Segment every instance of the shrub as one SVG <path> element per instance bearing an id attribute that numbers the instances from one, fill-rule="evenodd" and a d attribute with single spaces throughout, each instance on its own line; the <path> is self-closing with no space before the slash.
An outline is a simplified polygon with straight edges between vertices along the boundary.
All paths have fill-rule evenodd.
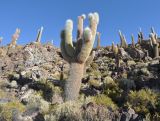
<path id="1" fill-rule="evenodd" d="M 49 110 L 49 103 L 43 99 L 40 95 L 31 95 L 28 99 L 27 109 L 39 108 L 37 109 L 39 109 L 41 113 L 47 113 Z"/>
<path id="2" fill-rule="evenodd" d="M 145 114 L 144 115 L 148 113 L 154 109 L 155 110 L 158 100 L 158 94 L 149 89 L 142 89 L 138 91 L 130 91 L 129 95 L 128 100 L 129 105 L 131 105 L 135 111 L 141 114 Z"/>
<path id="3" fill-rule="evenodd" d="M 89 80 L 89 85 L 94 87 L 97 88 L 101 86 L 101 83 L 97 80 Z"/>
<path id="4" fill-rule="evenodd" d="M 116 105 L 112 100 L 112 99 L 107 96 L 103 94 L 99 95 L 98 95 L 94 97 L 93 97 L 95 102 L 97 103 L 95 104 L 102 105 L 103 105 L 114 110 L 118 107 Z"/>
<path id="5" fill-rule="evenodd" d="M 70 102 L 66 102 L 62 104 L 55 106 L 55 107 L 52 111 L 51 110 L 49 114 L 45 116 L 45 120 L 48 121 L 82 121 L 81 110 L 80 111 L 81 105 L 79 102 L 69 101 Z"/>
<path id="6" fill-rule="evenodd" d="M 7 121 L 11 121 L 12 119 L 13 114 L 12 116 L 12 114 L 15 109 L 22 113 L 23 112 L 25 111 L 25 106 L 18 101 L 14 100 L 13 102 L 9 102 L 4 104 L 0 104 L 0 120 Z"/>
<path id="7" fill-rule="evenodd" d="M 106 121 L 111 120 L 111 113 L 106 106 L 94 104 L 93 98 L 94 100 L 94 97 L 87 97 L 85 101 L 85 105 L 83 102 L 82 104 L 83 100 L 84 99 L 81 99 L 77 101 L 72 101 L 66 102 L 62 104 L 54 106 L 55 107 L 50 110 L 49 114 L 45 115 L 45 120 L 48 121 Z M 93 101 L 93 102 L 88 102 L 90 101 Z M 83 98 L 83 97 L 84 96 L 80 97 Z"/>
<path id="8" fill-rule="evenodd" d="M 136 87 L 134 80 L 124 79 L 126 78 L 122 79 L 119 81 L 119 87 L 125 90 L 129 91 L 131 89 L 135 89 Z"/>

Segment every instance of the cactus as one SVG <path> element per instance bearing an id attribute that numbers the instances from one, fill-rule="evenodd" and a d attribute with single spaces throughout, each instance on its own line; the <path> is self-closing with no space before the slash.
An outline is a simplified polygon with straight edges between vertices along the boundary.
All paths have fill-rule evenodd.
<path id="1" fill-rule="evenodd" d="M 101 48 L 100 47 L 100 39 L 101 33 L 99 32 L 97 32 L 97 38 L 98 36 L 97 43 L 97 49 Z"/>
<path id="2" fill-rule="evenodd" d="M 132 33 L 131 37 L 132 41 L 132 47 L 135 47 L 134 35 Z"/>
<path id="3" fill-rule="evenodd" d="M 142 41 L 140 33 L 138 33 L 138 44 L 141 44 L 141 40 Z"/>
<path id="4" fill-rule="evenodd" d="M 20 34 L 20 29 L 18 27 L 15 32 L 12 36 L 12 40 L 10 44 L 10 47 L 15 47 Z"/>
<path id="5" fill-rule="evenodd" d="M 144 39 L 143 33 L 140 27 L 138 34 L 138 44 L 141 44 L 142 40 L 144 40 Z"/>
<path id="6" fill-rule="evenodd" d="M 155 32 L 154 27 L 151 27 L 151 32 L 154 36 L 156 40 L 158 37 L 157 33 Z"/>
<path id="7" fill-rule="evenodd" d="M 41 27 L 38 31 L 36 42 L 39 43 L 41 42 L 41 38 L 43 30 L 43 27 Z"/>
<path id="8" fill-rule="evenodd" d="M 119 47 L 114 45 L 114 41 L 112 44 L 112 50 L 115 56 L 116 65 L 117 71 L 120 66 L 119 52 Z"/>
<path id="9" fill-rule="evenodd" d="M 64 59 L 69 62 L 70 66 L 70 70 L 68 79 L 65 81 L 64 90 L 64 100 L 67 101 L 72 100 L 76 100 L 79 94 L 80 89 L 81 85 L 81 80 L 83 77 L 83 76 L 85 69 L 85 65 L 86 67 L 89 63 L 90 64 L 94 57 L 95 53 L 93 51 L 90 57 L 90 54 L 92 50 L 95 39 L 97 28 L 97 26 L 99 22 L 99 17 L 98 13 L 91 13 L 88 15 L 90 24 L 83 32 L 83 22 L 85 18 L 84 15 L 78 17 L 78 23 L 77 40 L 76 44 L 73 44 L 72 41 L 72 36 L 73 24 L 72 20 L 67 20 L 66 23 L 65 28 L 61 33 L 61 52 Z"/>
<path id="10" fill-rule="evenodd" d="M 150 38 L 152 42 L 153 47 L 154 57 L 159 57 L 159 44 L 156 39 L 156 37 L 154 33 L 151 33 L 150 36 Z"/>
<path id="11" fill-rule="evenodd" d="M 126 48 L 128 47 L 128 45 L 125 37 L 119 29 L 119 34 L 121 42 L 121 47 Z"/>
<path id="12" fill-rule="evenodd" d="M 0 45 L 2 43 L 3 37 L 0 37 Z"/>

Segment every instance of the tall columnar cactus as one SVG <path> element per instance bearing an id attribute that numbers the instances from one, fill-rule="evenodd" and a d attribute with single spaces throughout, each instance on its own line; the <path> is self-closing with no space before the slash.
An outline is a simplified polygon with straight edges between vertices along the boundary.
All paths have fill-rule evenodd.
<path id="1" fill-rule="evenodd" d="M 101 48 L 100 47 L 100 39 L 101 33 L 99 32 L 97 32 L 97 38 L 98 36 L 97 43 L 97 49 Z"/>
<path id="2" fill-rule="evenodd" d="M 125 37 L 119 29 L 119 34 L 121 42 L 121 47 L 126 48 L 128 47 L 128 45 Z"/>
<path id="3" fill-rule="evenodd" d="M 150 38 L 152 42 L 153 47 L 154 57 L 159 57 L 159 43 L 157 42 L 155 34 L 151 33 L 150 36 Z"/>
<path id="4" fill-rule="evenodd" d="M 83 78 L 83 74 L 85 71 L 85 67 L 89 64 L 90 64 L 94 57 L 95 53 L 96 52 L 92 52 L 91 57 L 90 54 L 92 50 L 95 39 L 97 28 L 99 21 L 99 17 L 98 13 L 91 13 L 88 15 L 89 19 L 89 27 L 85 28 L 83 32 L 83 22 L 85 18 L 84 15 L 78 17 L 78 30 L 77 41 L 74 45 L 72 42 L 72 36 L 73 24 L 72 20 L 67 20 L 66 23 L 65 28 L 61 33 L 61 52 L 64 59 L 69 62 L 70 66 L 70 70 L 68 79 L 65 81 L 64 90 L 64 97 L 65 101 L 74 100 L 76 100 L 79 94 L 80 89 L 81 85 L 81 79 Z"/>
<path id="5" fill-rule="evenodd" d="M 18 27 L 15 32 L 12 36 L 12 40 L 11 41 L 10 47 L 15 47 L 20 34 L 20 29 Z"/>
<path id="6" fill-rule="evenodd" d="M 115 56 L 116 66 L 117 69 L 119 69 L 120 65 L 119 50 L 118 46 L 114 45 L 114 43 L 112 43 L 112 50 Z"/>
<path id="7" fill-rule="evenodd" d="M 43 31 L 43 27 L 41 27 L 38 31 L 36 42 L 39 43 L 41 42 L 42 33 Z"/>
<path id="8" fill-rule="evenodd" d="M 154 27 L 151 27 L 151 32 L 154 36 L 156 40 L 158 37 L 157 33 L 155 32 Z"/>
<path id="9" fill-rule="evenodd" d="M 138 33 L 138 44 L 141 44 L 142 40 L 140 33 Z"/>
<path id="10" fill-rule="evenodd" d="M 3 37 L 0 37 L 0 45 L 2 43 Z"/>
<path id="11" fill-rule="evenodd" d="M 131 37 L 132 43 L 132 47 L 135 47 L 134 35 L 132 33 Z"/>

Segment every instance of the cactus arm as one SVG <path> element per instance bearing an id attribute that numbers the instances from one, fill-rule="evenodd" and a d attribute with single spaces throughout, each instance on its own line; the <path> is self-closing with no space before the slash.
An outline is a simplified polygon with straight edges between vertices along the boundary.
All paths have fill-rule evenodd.
<path id="1" fill-rule="evenodd" d="M 83 16 L 78 16 L 78 22 L 77 29 L 78 27 L 77 34 L 77 40 L 81 39 L 83 35 L 83 23 L 85 22 L 83 22 L 85 18 L 85 15 L 81 15 Z"/>
<path id="2" fill-rule="evenodd" d="M 77 61 L 81 63 L 84 63 L 87 59 L 89 56 L 93 46 L 94 41 L 93 43 L 92 38 L 92 33 L 90 29 L 88 28 L 87 27 L 84 31 L 83 35 L 84 41 L 83 45 L 82 46 L 81 50 L 77 57 Z"/>
<path id="3" fill-rule="evenodd" d="M 97 26 L 99 22 L 99 17 L 97 13 L 91 13 L 88 15 L 90 24 L 90 28 L 86 27 L 88 28 L 85 28 L 83 35 L 84 40 L 83 43 L 81 50 L 77 57 L 77 59 L 80 63 L 84 63 L 87 59 L 88 58 L 93 47 L 93 46 L 95 39 L 97 28 Z"/>
<path id="4" fill-rule="evenodd" d="M 65 46 L 65 30 L 62 30 L 61 33 L 61 53 L 63 57 L 66 61 L 70 62 L 72 58 L 66 53 Z"/>
<path id="5" fill-rule="evenodd" d="M 91 39 L 95 40 L 96 32 L 97 30 L 97 26 L 99 22 L 99 17 L 97 13 L 91 13 L 88 15 L 90 24 L 90 28 L 92 32 L 92 36 L 93 38 Z"/>
<path id="6" fill-rule="evenodd" d="M 66 52 L 69 56 L 73 56 L 75 52 L 75 50 L 73 46 L 72 39 L 73 24 L 73 21 L 69 19 L 69 20 L 66 21 L 65 30 L 65 46 Z"/>
<path id="7" fill-rule="evenodd" d="M 78 27 L 77 33 L 77 37 L 76 50 L 76 54 L 77 54 L 81 51 L 83 40 L 82 41 L 83 37 L 83 26 L 84 20 L 86 17 L 84 13 L 83 15 L 79 16 L 78 17 L 78 23 L 77 27 Z"/>
<path id="8" fill-rule="evenodd" d="M 95 56 L 95 52 L 94 50 L 88 58 L 85 64 L 87 66 L 88 66 L 92 63 Z"/>

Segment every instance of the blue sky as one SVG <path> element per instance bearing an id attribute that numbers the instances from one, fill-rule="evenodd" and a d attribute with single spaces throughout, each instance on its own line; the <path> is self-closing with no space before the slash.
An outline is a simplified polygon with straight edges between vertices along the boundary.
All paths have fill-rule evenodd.
<path id="1" fill-rule="evenodd" d="M 98 31 L 102 33 L 101 38 L 101 45 L 105 46 L 112 43 L 113 40 L 117 44 L 119 41 L 118 30 L 121 29 L 123 33 L 124 33 L 129 43 L 131 41 L 130 37 L 132 32 L 137 39 L 137 33 L 140 26 L 146 38 L 147 38 L 150 31 L 150 27 L 153 26 L 159 35 L 160 23 L 160 9 L 159 4 L 160 6 L 160 0 L 0 0 L 0 36 L 3 36 L 4 39 L 2 44 L 5 45 L 11 41 L 11 37 L 17 27 L 21 28 L 21 34 L 17 44 L 25 44 L 35 40 L 37 35 L 37 31 L 42 25 L 44 28 L 42 39 L 42 43 L 53 40 L 54 44 L 59 47 L 60 39 L 59 35 L 61 30 L 64 26 L 67 19 L 72 19 L 74 22 L 74 37 L 76 37 L 76 28 L 77 16 L 83 14 L 83 13 L 87 14 L 91 12 L 98 12 L 100 17 L 100 23 L 98 29 Z"/>

